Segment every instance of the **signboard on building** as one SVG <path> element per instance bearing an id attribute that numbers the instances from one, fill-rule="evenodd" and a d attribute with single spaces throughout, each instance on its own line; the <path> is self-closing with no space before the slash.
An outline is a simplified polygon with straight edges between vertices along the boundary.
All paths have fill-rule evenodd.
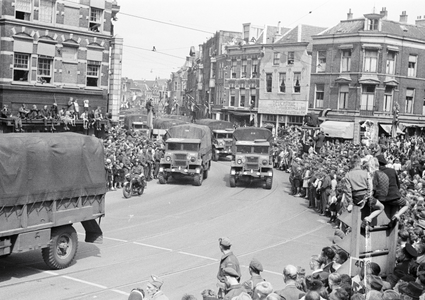
<path id="1" fill-rule="evenodd" d="M 284 100 L 259 100 L 258 113 L 265 114 L 288 115 L 306 115 L 308 108 L 308 101 Z"/>

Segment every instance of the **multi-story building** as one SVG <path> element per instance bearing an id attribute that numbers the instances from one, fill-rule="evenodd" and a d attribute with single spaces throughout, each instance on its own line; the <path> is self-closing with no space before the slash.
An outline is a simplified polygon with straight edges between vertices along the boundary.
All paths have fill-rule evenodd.
<path id="1" fill-rule="evenodd" d="M 325 28 L 306 25 L 299 25 L 294 28 L 286 32 L 272 43 L 268 43 L 262 44 L 261 57 L 261 66 L 260 70 L 258 111 L 260 118 L 260 125 L 267 123 L 276 128 L 291 125 L 302 125 L 304 116 L 306 115 L 308 108 L 308 99 L 310 87 L 312 36 L 325 30 Z"/>
<path id="2" fill-rule="evenodd" d="M 399 107 L 399 120 L 401 125 L 410 127 L 424 124 L 425 118 L 425 68 L 421 68 L 425 59 L 425 20 L 419 18 L 415 25 L 407 24 L 407 16 L 404 11 L 400 17 L 399 22 L 387 20 L 387 12 L 384 7 L 381 12 L 366 14 L 360 18 L 354 19 L 352 14 L 348 12 L 348 18 L 335 26 L 313 37 L 313 58 L 309 108 L 309 112 L 316 112 L 328 108 L 333 110 L 327 116 L 329 120 L 350 123 L 354 129 L 351 135 L 355 142 L 359 142 L 364 134 L 362 125 L 367 120 L 373 122 L 374 140 L 381 133 L 389 134 L 394 120 L 394 106 Z"/>
<path id="3" fill-rule="evenodd" d="M 83 100 L 89 100 L 91 110 L 100 106 L 105 114 L 108 104 L 108 90 L 110 75 L 109 61 L 111 52 L 111 44 L 115 45 L 112 38 L 113 26 L 112 22 L 119 9 L 115 0 L 2 0 L 0 4 L 0 105 L 8 105 L 15 114 L 20 106 L 24 103 L 29 107 L 36 104 L 39 108 L 57 103 L 60 109 L 65 106 L 70 97 L 77 99 L 81 106 Z M 120 78 L 113 88 L 121 88 Z M 117 52 L 113 59 L 120 59 L 120 53 Z M 120 77 L 120 70 L 115 70 L 115 74 Z M 113 101 L 119 101 L 119 97 Z"/>

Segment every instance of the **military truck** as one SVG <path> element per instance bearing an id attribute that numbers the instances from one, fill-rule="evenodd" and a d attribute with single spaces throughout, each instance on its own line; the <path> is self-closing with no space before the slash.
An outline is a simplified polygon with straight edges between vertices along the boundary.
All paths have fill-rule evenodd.
<path id="1" fill-rule="evenodd" d="M 2 170 L 0 180 L 0 256 L 5 256 L 37 249 L 41 249 L 43 259 L 48 266 L 53 269 L 60 269 L 68 267 L 74 259 L 78 246 L 77 234 L 72 224 L 80 221 L 86 232 L 85 242 L 101 243 L 103 239 L 103 234 L 96 220 L 105 215 L 105 194 L 107 190 L 103 147 L 102 143 L 98 138 L 72 133 L 47 134 L 43 133 L 12 133 L 0 135 L 0 169 Z"/>
<path id="2" fill-rule="evenodd" d="M 136 131 L 142 132 L 146 136 L 150 137 L 150 129 L 148 125 L 148 116 L 144 114 L 129 114 L 124 117 L 124 127 L 127 129 L 132 129 Z"/>
<path id="3" fill-rule="evenodd" d="M 184 120 L 176 119 L 164 118 L 160 117 L 162 118 L 156 118 L 153 120 L 153 124 L 152 137 L 156 139 L 163 138 L 169 128 L 173 126 L 183 124 L 187 124 L 188 122 Z"/>
<path id="4" fill-rule="evenodd" d="M 258 179 L 264 181 L 263 187 L 266 189 L 271 189 L 273 178 L 273 170 L 272 147 L 273 136 L 271 131 L 265 128 L 249 127 L 236 128 L 233 134 L 232 157 L 229 180 L 230 187 L 235 187 L 238 182 L 239 181 L 244 178 L 249 180 Z"/>
<path id="5" fill-rule="evenodd" d="M 228 156 L 232 154 L 232 145 L 234 128 L 232 123 L 228 121 L 208 119 L 196 119 L 196 124 L 206 125 L 211 129 L 213 136 L 212 147 L 213 145 L 213 161 L 218 161 L 220 157 L 224 157 Z"/>
<path id="6" fill-rule="evenodd" d="M 208 126 L 191 124 L 183 124 L 174 126 L 168 129 L 165 138 L 165 153 L 160 162 L 158 177 L 160 183 L 165 184 L 171 178 L 187 177 L 188 176 L 193 177 L 193 183 L 196 187 L 202 185 L 203 180 L 207 178 L 211 163 L 212 154 L 211 137 L 211 132 Z"/>

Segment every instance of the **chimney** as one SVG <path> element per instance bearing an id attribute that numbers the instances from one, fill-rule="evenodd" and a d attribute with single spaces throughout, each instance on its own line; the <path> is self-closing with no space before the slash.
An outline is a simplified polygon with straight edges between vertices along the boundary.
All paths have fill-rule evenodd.
<path id="1" fill-rule="evenodd" d="M 347 14 L 347 20 L 349 20 L 353 19 L 353 13 L 351 12 L 351 8 L 350 8 L 348 13 Z"/>
<path id="2" fill-rule="evenodd" d="M 281 21 L 278 21 L 277 31 L 277 35 L 280 35 L 281 33 L 281 25 L 280 27 Z"/>
<path id="3" fill-rule="evenodd" d="M 415 25 L 419 27 L 425 27 L 425 16 L 423 16 L 423 18 L 420 16 L 419 15 L 416 21 L 415 19 Z"/>
<path id="4" fill-rule="evenodd" d="M 408 14 L 407 16 L 406 11 L 402 11 L 402 14 L 400 16 L 400 21 L 398 22 L 403 23 L 407 23 L 408 18 Z"/>
<path id="5" fill-rule="evenodd" d="M 381 16 L 382 14 L 382 19 L 385 20 L 387 19 L 388 15 L 388 10 L 387 12 L 386 7 L 383 7 L 381 11 L 380 12 Z"/>

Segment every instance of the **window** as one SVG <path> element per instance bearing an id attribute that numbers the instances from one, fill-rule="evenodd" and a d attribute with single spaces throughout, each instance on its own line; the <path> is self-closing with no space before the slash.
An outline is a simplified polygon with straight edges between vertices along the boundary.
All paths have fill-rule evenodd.
<path id="1" fill-rule="evenodd" d="M 241 74 L 241 78 L 246 78 L 247 72 L 247 60 L 245 59 L 243 60 L 242 61 L 242 67 Z"/>
<path id="2" fill-rule="evenodd" d="M 338 108 L 339 109 L 348 109 L 348 101 L 349 89 L 348 85 L 341 85 L 339 91 Z"/>
<path id="3" fill-rule="evenodd" d="M 235 90 L 236 89 L 232 88 L 230 90 L 230 102 L 229 106 L 235 106 Z"/>
<path id="4" fill-rule="evenodd" d="M 87 86 L 98 86 L 99 77 L 100 73 L 101 62 L 97 61 L 87 61 Z"/>
<path id="5" fill-rule="evenodd" d="M 393 87 L 391 86 L 386 86 L 385 89 L 384 96 L 383 111 L 386 112 L 392 112 L 393 94 Z"/>
<path id="6" fill-rule="evenodd" d="M 251 93 L 250 108 L 252 108 L 250 109 L 255 108 L 256 104 L 256 90 L 255 88 L 251 88 L 251 92 L 250 95 Z"/>
<path id="7" fill-rule="evenodd" d="M 272 92 L 272 73 L 266 73 L 266 92 Z"/>
<path id="8" fill-rule="evenodd" d="M 369 85 L 365 84 L 366 85 L 362 85 L 362 95 L 360 109 L 363 110 L 372 110 L 374 109 L 374 105 L 375 87 L 377 86 L 373 85 Z"/>
<path id="9" fill-rule="evenodd" d="M 417 60 L 417 56 L 415 55 L 409 55 L 408 70 L 408 76 L 411 77 L 416 77 L 416 72 Z"/>
<path id="10" fill-rule="evenodd" d="M 394 75 L 395 73 L 395 66 L 396 52 L 394 51 L 388 51 L 387 56 L 386 69 L 386 73 Z"/>
<path id="11" fill-rule="evenodd" d="M 38 59 L 37 76 L 37 81 L 41 83 L 50 83 L 52 79 L 52 73 L 53 57 L 39 55 Z"/>
<path id="12" fill-rule="evenodd" d="M 377 67 L 378 51 L 376 50 L 367 50 L 365 51 L 364 66 L 364 72 L 377 72 Z"/>
<path id="13" fill-rule="evenodd" d="M 31 15 L 32 5 L 31 0 L 16 0 L 15 3 L 15 18 L 18 19 L 30 21 Z"/>
<path id="14" fill-rule="evenodd" d="M 351 49 L 344 49 L 346 50 L 342 50 L 341 65 L 341 72 L 349 72 L 351 67 Z"/>
<path id="15" fill-rule="evenodd" d="M 236 78 L 236 72 L 237 62 L 236 60 L 232 60 L 231 74 L 231 78 Z"/>
<path id="16" fill-rule="evenodd" d="M 407 88 L 406 91 L 406 98 L 405 109 L 405 113 L 412 114 L 413 112 L 413 105 L 415 90 L 411 88 Z"/>
<path id="17" fill-rule="evenodd" d="M 288 52 L 287 64 L 294 64 L 294 60 L 295 54 L 294 52 Z"/>
<path id="18" fill-rule="evenodd" d="M 283 93 L 287 92 L 286 91 L 285 80 L 286 82 L 286 73 L 279 73 L 279 91 Z"/>
<path id="19" fill-rule="evenodd" d="M 279 65 L 280 59 L 280 53 L 276 52 L 275 51 L 273 58 L 273 65 Z"/>
<path id="20" fill-rule="evenodd" d="M 29 54 L 18 53 L 14 53 L 14 67 L 13 80 L 16 81 L 29 81 L 28 74 L 29 76 L 29 58 L 30 58 Z"/>
<path id="21" fill-rule="evenodd" d="M 367 22 L 367 30 L 378 30 L 379 19 L 368 19 Z"/>
<path id="22" fill-rule="evenodd" d="M 315 101 L 315 108 L 322 108 L 324 104 L 324 85 L 322 84 L 316 84 Z"/>
<path id="23" fill-rule="evenodd" d="M 300 93 L 301 91 L 300 80 L 301 82 L 301 73 L 297 72 L 294 72 L 293 85 L 293 92 L 296 93 Z"/>
<path id="24" fill-rule="evenodd" d="M 99 32 L 101 28 L 103 12 L 101 9 L 99 9 L 91 7 L 90 10 L 90 16 L 89 29 L 94 32 Z"/>
<path id="25" fill-rule="evenodd" d="M 52 23 L 53 21 L 53 16 L 54 2 L 51 0 L 41 0 L 40 2 L 39 17 L 39 21 L 47 23 Z"/>
<path id="26" fill-rule="evenodd" d="M 258 61 L 257 59 L 253 59 L 252 62 L 252 76 L 250 77 L 255 78 L 257 77 L 258 67 Z"/>
<path id="27" fill-rule="evenodd" d="M 245 89 L 243 89 L 241 88 L 239 93 L 240 95 L 240 99 L 239 106 L 241 107 L 245 107 Z"/>
<path id="28" fill-rule="evenodd" d="M 325 72 L 326 68 L 326 51 L 318 51 L 317 62 L 317 72 Z"/>

